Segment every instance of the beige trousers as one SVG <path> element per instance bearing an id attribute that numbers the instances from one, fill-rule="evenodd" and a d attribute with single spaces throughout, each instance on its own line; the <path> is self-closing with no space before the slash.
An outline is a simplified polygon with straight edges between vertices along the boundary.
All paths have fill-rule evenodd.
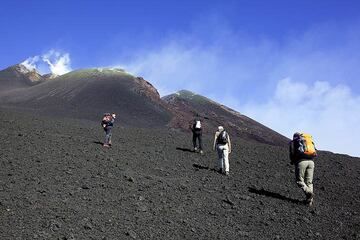
<path id="1" fill-rule="evenodd" d="M 295 165 L 295 169 L 296 181 L 297 185 L 303 190 L 305 194 L 313 193 L 313 183 L 314 165 L 314 161 L 310 160 L 302 160 Z"/>
<path id="2" fill-rule="evenodd" d="M 229 172 L 229 149 L 228 144 L 223 145 L 221 144 L 217 144 L 216 149 L 217 147 L 218 159 L 218 166 L 222 171 Z"/>

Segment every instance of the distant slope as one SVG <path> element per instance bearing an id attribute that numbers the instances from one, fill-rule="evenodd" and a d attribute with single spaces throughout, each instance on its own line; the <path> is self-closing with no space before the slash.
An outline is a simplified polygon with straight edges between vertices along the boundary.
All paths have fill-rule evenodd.
<path id="1" fill-rule="evenodd" d="M 29 87 L 35 85 L 39 83 L 43 80 L 42 76 L 35 70 L 31 70 L 27 69 L 24 65 L 20 64 L 19 64 L 12 66 L 0 71 L 0 92 L 10 91 L 15 89 Z"/>
<path id="2" fill-rule="evenodd" d="M 47 81 L 30 88 L 17 90 L 0 96 L 0 101 L 4 104 L 26 109 L 33 109 L 42 113 L 50 115 L 56 115 L 94 120 L 98 120 L 104 112 L 117 112 L 119 120 L 124 125 L 149 127 L 164 126 L 169 122 L 171 115 L 154 87 L 144 79 L 135 77 L 119 69 L 86 69 L 74 71 L 64 75 L 53 78 L 51 81 Z"/>
<path id="3" fill-rule="evenodd" d="M 117 122 L 125 126 L 144 127 L 163 127 L 167 126 L 188 131 L 189 123 L 197 112 L 204 120 L 204 132 L 213 135 L 218 125 L 223 125 L 232 136 L 237 136 L 248 140 L 252 140 L 273 145 L 283 146 L 287 144 L 288 139 L 272 130 L 249 118 L 229 108 L 197 94 L 184 90 L 161 98 L 158 92 L 150 83 L 139 77 L 135 77 L 121 69 L 111 68 L 98 68 L 78 70 L 59 76 L 49 74 L 41 76 L 36 70 L 30 70 L 21 64 L 19 64 L 0 71 L 0 107 L 15 108 L 22 111 L 29 111 L 45 115 L 85 119 L 99 121 L 103 112 L 116 112 L 118 116 Z"/>
<path id="4" fill-rule="evenodd" d="M 246 116 L 239 113 L 225 106 L 215 102 L 207 98 L 189 91 L 183 90 L 173 94 L 161 98 L 171 106 L 169 107 L 175 111 L 176 117 L 172 120 L 171 125 L 176 128 L 188 129 L 189 123 L 194 117 L 195 114 L 199 114 L 204 120 L 204 131 L 210 133 L 214 133 L 219 125 L 223 126 L 228 130 L 231 135 L 235 135 L 244 139 L 252 140 L 273 145 L 285 146 L 289 140 L 285 137 L 259 123 Z"/>

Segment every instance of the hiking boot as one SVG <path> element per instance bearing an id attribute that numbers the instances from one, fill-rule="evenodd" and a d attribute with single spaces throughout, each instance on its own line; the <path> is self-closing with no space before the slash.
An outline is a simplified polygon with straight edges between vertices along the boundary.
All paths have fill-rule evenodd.
<path id="1" fill-rule="evenodd" d="M 314 203 L 314 199 L 312 197 L 312 199 L 308 201 L 308 206 L 311 207 L 312 207 Z"/>
<path id="2" fill-rule="evenodd" d="M 312 193 L 307 193 L 306 196 L 306 203 L 311 207 L 313 205 L 314 199 L 314 193 L 310 192 Z"/>
<path id="3" fill-rule="evenodd" d="M 229 171 L 226 171 L 225 174 L 227 176 L 229 176 Z"/>
<path id="4" fill-rule="evenodd" d="M 195 152 L 199 149 L 197 147 L 194 147 L 194 152 Z"/>
<path id="5" fill-rule="evenodd" d="M 110 147 L 109 144 L 103 144 L 103 147 L 105 147 L 109 148 Z"/>
<path id="6" fill-rule="evenodd" d="M 203 153 L 203 151 L 201 149 L 200 152 L 201 156 Z"/>

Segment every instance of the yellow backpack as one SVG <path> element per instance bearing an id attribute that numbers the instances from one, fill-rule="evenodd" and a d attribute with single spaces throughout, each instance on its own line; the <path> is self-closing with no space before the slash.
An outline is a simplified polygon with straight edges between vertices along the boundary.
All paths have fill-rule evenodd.
<path id="1" fill-rule="evenodd" d="M 313 141 L 312 137 L 310 134 L 302 133 L 301 132 L 299 140 L 299 144 L 298 149 L 299 153 L 305 157 L 309 158 L 313 158 L 318 155 L 317 154 L 314 142 Z"/>

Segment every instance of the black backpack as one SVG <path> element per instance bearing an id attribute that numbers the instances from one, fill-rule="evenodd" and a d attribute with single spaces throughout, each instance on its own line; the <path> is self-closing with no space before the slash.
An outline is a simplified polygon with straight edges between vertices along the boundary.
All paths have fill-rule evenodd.
<path id="1" fill-rule="evenodd" d="M 226 131 L 224 129 L 219 135 L 217 138 L 217 143 L 220 144 L 227 144 L 228 142 L 228 135 Z"/>

